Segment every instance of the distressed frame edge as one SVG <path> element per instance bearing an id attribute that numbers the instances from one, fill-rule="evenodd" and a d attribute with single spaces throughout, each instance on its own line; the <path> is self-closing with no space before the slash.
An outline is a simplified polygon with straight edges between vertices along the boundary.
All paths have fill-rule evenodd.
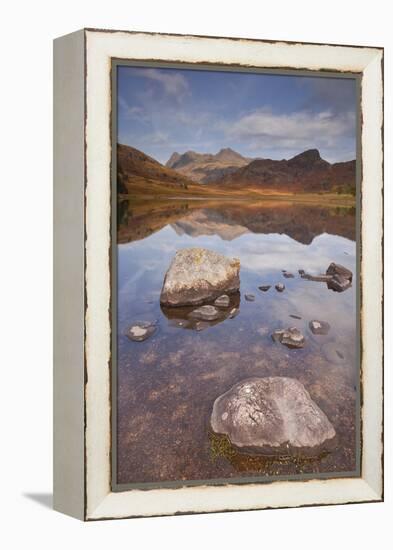
<path id="1" fill-rule="evenodd" d="M 91 501 L 86 511 L 86 519 L 92 520 L 95 519 L 105 519 L 117 517 L 136 517 L 150 515 L 170 515 L 178 513 L 202 513 L 205 511 L 211 512 L 218 511 L 225 511 L 225 508 L 221 507 L 218 509 L 211 509 L 207 510 L 206 502 L 204 498 L 204 509 L 191 509 L 170 511 L 162 514 L 158 513 L 134 514 L 127 514 L 123 515 L 120 511 L 113 515 L 110 511 L 114 503 L 112 501 L 114 495 L 124 495 L 124 493 L 111 493 L 109 485 L 109 487 L 103 498 L 99 499 L 95 506 L 91 506 Z M 356 495 L 355 484 L 364 491 L 363 495 L 368 495 L 366 501 L 368 502 L 381 501 L 383 498 L 383 474 L 382 461 L 381 463 L 381 467 L 377 469 L 377 474 L 373 476 L 372 481 L 368 470 L 365 471 L 365 476 L 351 481 L 350 485 L 352 490 L 354 491 L 354 500 L 351 501 L 351 496 L 347 502 L 364 502 L 365 500 L 361 497 Z M 383 62 L 383 49 L 377 48 L 364 47 L 369 53 L 372 52 L 372 54 L 369 58 L 367 63 L 363 66 L 361 71 L 363 74 L 363 84 L 365 81 L 365 77 L 367 68 L 373 65 L 375 69 L 375 63 L 379 64 L 379 73 L 376 71 L 377 79 L 376 85 L 380 88 L 379 93 L 377 90 L 377 99 L 383 100 L 383 83 L 382 78 L 383 74 L 381 69 Z M 376 130 L 380 132 L 379 141 L 377 149 L 381 151 L 381 158 L 378 160 L 382 160 L 383 156 L 383 142 L 381 133 L 383 130 L 383 103 L 380 110 L 378 103 L 377 113 L 380 126 L 372 128 L 372 122 L 367 122 L 368 126 L 365 126 L 365 122 L 363 119 L 362 140 L 362 145 L 363 151 L 365 151 L 364 144 L 365 146 L 364 140 L 370 130 Z M 322 501 L 316 501 L 314 498 L 312 503 L 297 504 L 299 506 L 303 506 L 323 504 L 332 504 L 345 503 L 336 498 L 331 502 L 326 502 L 325 496 Z M 375 161 L 374 163 L 374 167 L 379 173 L 379 179 L 381 193 L 383 188 L 382 162 Z M 328 481 L 319 482 L 314 481 L 308 482 L 280 482 L 278 481 L 274 483 L 276 486 L 281 483 L 287 484 L 300 483 L 303 485 L 308 484 L 308 487 L 316 483 L 321 483 L 321 486 L 335 480 L 330 480 Z M 258 509 L 274 507 L 287 507 L 284 505 L 277 505 L 261 504 L 256 507 L 246 508 L 230 508 L 230 510 L 251 509 Z M 93 35 L 97 39 L 97 34 L 101 34 L 108 31 L 95 31 L 85 30 L 85 31 L 91 39 Z M 190 488 L 174 489 L 176 491 L 186 492 L 190 490 L 195 492 L 197 487 Z M 382 201 L 379 205 L 379 210 L 377 212 L 377 217 L 382 221 Z M 382 273 L 381 262 L 376 263 L 377 275 Z M 181 41 L 184 37 L 181 35 L 163 35 L 167 38 L 178 37 Z M 379 448 L 380 454 L 383 462 L 383 443 L 381 439 L 381 444 Z M 150 495 L 157 492 L 165 492 L 165 489 L 149 490 Z M 146 36 L 146 33 L 128 33 L 132 36 Z M 273 45 L 281 45 L 286 43 L 281 42 L 273 43 L 267 41 L 268 44 Z M 379 296 L 381 297 L 381 304 L 383 299 L 383 288 L 381 287 Z M 225 491 L 234 486 L 229 485 L 222 488 Z M 344 479 L 339 481 L 342 490 L 342 483 L 349 480 Z M 302 47 L 301 43 L 290 44 L 294 46 Z M 253 484 L 247 484 L 247 489 L 256 486 Z M 310 45 L 320 50 L 321 45 Z M 379 390 L 379 397 L 383 397 L 381 392 L 383 384 Z M 362 107 L 364 108 L 364 97 L 364 93 L 362 96 Z M 136 490 L 132 491 L 126 491 L 125 493 L 131 493 L 136 494 Z M 347 50 L 352 48 L 349 46 L 342 46 L 342 47 Z M 232 39 L 231 38 L 222 40 L 236 41 L 238 39 Z M 116 55 L 110 55 L 109 59 L 113 57 L 123 57 Z M 382 339 L 380 342 L 380 352 L 382 352 Z M 207 487 L 210 490 L 219 488 L 208 486 Z M 383 433 L 383 423 L 380 427 L 380 432 Z M 381 382 L 383 382 L 381 369 L 379 369 L 381 377 Z M 186 38 L 192 40 L 194 37 L 187 36 Z M 198 489 L 205 489 L 206 486 L 200 487 L 199 485 Z M 293 69 L 304 68 L 292 66 Z M 380 231 L 382 236 L 382 227 L 378 227 Z M 378 315 L 379 323 L 381 320 L 381 315 Z M 211 37 L 203 37 L 209 41 Z M 265 66 L 262 61 L 259 66 Z M 87 493 L 89 489 L 89 485 L 87 483 Z M 263 40 L 254 42 L 263 43 Z M 294 504 L 289 504 L 289 506 L 297 506 Z M 333 48 L 340 47 L 337 44 Z M 173 59 L 174 62 L 180 60 L 176 59 Z M 188 60 L 182 59 L 183 63 Z M 311 70 L 316 70 L 314 66 Z M 121 30 L 119 33 L 124 34 Z M 371 191 L 370 185 L 368 190 Z M 245 43 L 249 40 L 245 39 Z M 244 45 L 244 41 L 242 41 L 242 45 Z M 96 42 L 94 46 L 98 46 Z M 366 162 L 366 166 L 368 166 L 368 162 Z M 379 223 L 378 225 L 380 226 L 383 224 Z M 381 422 L 383 420 L 381 414 Z M 374 148 L 375 146 L 375 139 L 374 141 Z M 218 37 L 213 39 L 217 40 Z M 112 31 L 116 33 L 117 31 Z M 249 67 L 250 65 L 245 65 Z M 378 387 L 376 391 L 378 392 Z M 368 479 L 370 483 L 367 482 Z"/>
<path id="2" fill-rule="evenodd" d="M 53 455 L 53 509 L 82 520 L 86 518 L 85 495 L 85 472 L 84 393 L 84 294 L 85 290 L 84 233 L 85 137 L 85 66 L 84 62 L 85 32 L 81 30 L 53 40 L 53 211 L 54 223 L 53 234 L 54 276 L 53 299 Z"/>

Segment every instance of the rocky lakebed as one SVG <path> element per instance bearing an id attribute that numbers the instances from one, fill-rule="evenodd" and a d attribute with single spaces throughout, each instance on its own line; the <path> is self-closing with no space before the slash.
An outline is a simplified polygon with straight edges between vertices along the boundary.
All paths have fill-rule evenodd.
<path id="1" fill-rule="evenodd" d="M 293 254 L 291 242 L 287 256 L 281 251 L 277 268 L 260 269 L 273 247 L 251 242 L 254 257 L 243 247 L 216 246 L 217 240 L 200 239 L 202 246 L 169 246 L 171 229 L 165 227 L 160 258 L 131 243 L 130 250 L 135 251 L 133 277 L 127 271 L 127 256 L 119 264 L 118 421 L 117 475 L 119 483 L 138 483 L 278 476 L 347 472 L 356 471 L 358 370 L 356 360 L 354 274 L 354 248 L 344 241 L 327 251 L 322 246 L 312 255 L 301 250 Z M 156 259 L 148 270 L 143 268 L 152 258 Z M 154 249 L 160 256 L 160 240 Z M 341 261 L 332 260 L 334 251 Z"/>

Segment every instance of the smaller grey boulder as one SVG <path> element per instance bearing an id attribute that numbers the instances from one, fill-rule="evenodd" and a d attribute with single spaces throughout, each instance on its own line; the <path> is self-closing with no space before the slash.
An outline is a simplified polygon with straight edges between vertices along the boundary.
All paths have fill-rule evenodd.
<path id="1" fill-rule="evenodd" d="M 327 283 L 328 288 L 334 291 L 338 292 L 342 292 L 346 290 L 351 287 L 351 281 L 342 276 L 338 275 L 332 277 Z"/>
<path id="2" fill-rule="evenodd" d="M 353 275 L 351 271 L 347 268 L 339 264 L 332 262 L 329 266 L 326 272 L 327 275 L 331 275 L 334 277 L 338 275 L 343 277 L 349 280 L 350 281 L 352 281 Z"/>
<path id="3" fill-rule="evenodd" d="M 330 326 L 328 322 L 316 320 L 313 320 L 309 322 L 309 327 L 312 333 L 316 335 L 327 335 L 330 330 Z"/>
<path id="4" fill-rule="evenodd" d="M 285 289 L 285 285 L 282 283 L 277 283 L 275 286 L 276 290 L 279 292 L 283 292 Z"/>
<path id="5" fill-rule="evenodd" d="M 129 339 L 136 342 L 140 342 L 144 341 L 154 334 L 157 330 L 157 326 L 156 322 L 143 321 L 139 321 L 129 327 L 126 334 Z"/>
<path id="6" fill-rule="evenodd" d="M 330 277 L 327 283 L 328 288 L 334 291 L 338 292 L 342 292 L 346 290 L 351 287 L 353 275 L 351 271 L 343 266 L 339 264 L 332 262 L 329 266 L 326 272 L 326 276 Z"/>
<path id="7" fill-rule="evenodd" d="M 230 299 L 229 296 L 224 294 L 224 295 L 219 296 L 214 302 L 214 306 L 222 308 L 226 308 L 228 307 L 230 303 Z"/>
<path id="8" fill-rule="evenodd" d="M 194 319 L 196 319 L 206 321 L 212 321 L 218 318 L 220 314 L 216 307 L 215 307 L 211 305 L 204 305 L 194 310 L 189 314 L 189 318 Z"/>
<path id="9" fill-rule="evenodd" d="M 278 329 L 273 332 L 272 337 L 273 340 L 287 346 L 289 348 L 294 348 L 296 349 L 303 348 L 305 344 L 305 339 L 302 333 L 295 327 L 291 327 L 287 329 Z"/>

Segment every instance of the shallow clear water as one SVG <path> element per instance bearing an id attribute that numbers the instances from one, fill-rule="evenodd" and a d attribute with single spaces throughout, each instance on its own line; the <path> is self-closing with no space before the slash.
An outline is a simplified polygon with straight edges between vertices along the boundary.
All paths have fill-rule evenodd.
<path id="1" fill-rule="evenodd" d="M 182 203 L 174 201 L 160 205 L 145 202 L 136 206 L 130 201 L 119 205 L 118 262 L 118 338 L 117 467 L 118 483 L 136 483 L 283 475 L 353 471 L 356 466 L 356 392 L 358 380 L 356 357 L 356 254 L 354 209 L 306 205 L 297 203 Z M 291 376 L 301 381 L 334 425 L 338 436 L 336 449 L 312 460 L 267 459 L 241 454 L 210 432 L 209 420 L 214 400 L 238 381 L 251 376 Z M 201 331 L 186 326 L 187 310 L 162 311 L 159 300 L 164 275 L 177 250 L 185 247 L 203 247 L 241 260 L 240 297 L 232 297 L 241 310 L 234 319 L 227 318 Z M 325 283 L 309 281 L 299 278 L 298 269 L 314 274 L 324 273 L 332 261 L 344 265 L 354 273 L 354 283 L 346 292 L 338 293 L 328 289 Z M 304 349 L 289 349 L 271 340 L 271 333 L 277 328 L 285 328 L 297 326 L 307 338 Z M 138 320 L 158 320 L 158 331 L 145 342 L 132 342 L 125 335 L 127 328 Z M 328 336 L 313 335 L 307 326 L 312 319 L 327 321 L 332 326 Z M 279 294 L 274 287 L 279 281 L 285 284 L 285 291 Z M 255 294 L 255 302 L 249 302 L 243 298 L 246 293 Z M 296 275 L 291 280 L 283 277 L 282 269 Z M 257 286 L 271 284 L 270 291 L 261 292 Z"/>

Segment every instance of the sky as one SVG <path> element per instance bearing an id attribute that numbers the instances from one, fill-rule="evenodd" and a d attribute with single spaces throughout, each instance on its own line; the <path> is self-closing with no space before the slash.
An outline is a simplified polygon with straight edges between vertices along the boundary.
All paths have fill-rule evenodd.
<path id="1" fill-rule="evenodd" d="M 117 79 L 118 85 L 118 142 L 137 148 L 164 164 L 174 152 L 182 153 L 191 150 L 201 153 L 217 153 L 220 149 L 230 147 L 245 156 L 255 158 L 288 159 L 310 148 L 318 148 L 321 156 L 330 162 L 346 161 L 356 158 L 356 83 L 355 79 L 324 77 L 295 76 L 186 69 L 158 68 L 119 66 Z"/>

